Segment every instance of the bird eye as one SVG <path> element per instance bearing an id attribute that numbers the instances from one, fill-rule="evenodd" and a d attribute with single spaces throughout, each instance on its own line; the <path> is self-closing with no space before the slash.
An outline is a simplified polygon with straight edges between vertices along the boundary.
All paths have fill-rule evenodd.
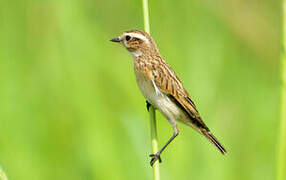
<path id="1" fill-rule="evenodd" d="M 128 41 L 132 38 L 128 35 L 125 37 L 126 41 Z"/>

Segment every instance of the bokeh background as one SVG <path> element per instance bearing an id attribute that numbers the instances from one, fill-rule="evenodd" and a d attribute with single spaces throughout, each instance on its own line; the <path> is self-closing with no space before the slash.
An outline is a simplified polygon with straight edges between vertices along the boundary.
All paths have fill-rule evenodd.
<path id="1" fill-rule="evenodd" d="M 10 179 L 70 179 L 122 180 L 127 179 L 152 179 L 152 170 L 149 165 L 151 148 L 148 114 L 145 108 L 145 101 L 136 85 L 133 71 L 132 58 L 124 48 L 108 41 L 125 31 L 133 29 L 143 29 L 142 5 L 140 0 L 16 0 L 12 1 L 0 0 L 0 164 Z M 160 167 L 162 179 L 167 180 L 211 179 L 226 180 L 274 179 L 279 125 L 279 67 L 280 11 L 280 0 L 232 0 L 191 0 L 179 1 L 149 0 L 151 32 L 163 56 L 179 76 L 195 102 L 202 116 L 209 127 L 227 149 L 229 153 L 224 157 L 205 139 L 190 128 L 180 124 L 181 133 L 162 156 L 163 162 Z M 172 135 L 172 128 L 161 115 L 157 112 L 160 148 Z"/>

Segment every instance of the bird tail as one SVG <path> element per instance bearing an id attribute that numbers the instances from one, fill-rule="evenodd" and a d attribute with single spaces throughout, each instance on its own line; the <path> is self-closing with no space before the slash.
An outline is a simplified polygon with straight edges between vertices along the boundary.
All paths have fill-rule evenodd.
<path id="1" fill-rule="evenodd" d="M 225 154 L 227 151 L 226 150 L 216 138 L 211 132 L 204 129 L 205 130 L 201 130 L 202 134 L 214 145 L 216 146 L 219 151 L 223 154 Z"/>

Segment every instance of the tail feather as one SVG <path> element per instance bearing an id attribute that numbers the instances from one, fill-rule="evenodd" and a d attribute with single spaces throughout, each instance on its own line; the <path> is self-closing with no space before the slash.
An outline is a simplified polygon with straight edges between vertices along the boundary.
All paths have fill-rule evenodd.
<path id="1" fill-rule="evenodd" d="M 219 151 L 223 154 L 227 153 L 227 152 L 226 150 L 216 138 L 210 131 L 206 131 L 204 130 L 202 131 L 201 131 L 204 136 L 214 145 L 216 146 Z"/>

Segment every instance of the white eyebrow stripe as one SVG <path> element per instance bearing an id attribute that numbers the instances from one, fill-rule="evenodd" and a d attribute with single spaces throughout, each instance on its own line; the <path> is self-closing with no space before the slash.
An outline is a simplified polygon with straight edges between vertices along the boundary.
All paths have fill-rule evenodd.
<path id="1" fill-rule="evenodd" d="M 150 42 L 149 41 L 144 35 L 136 33 L 127 33 L 124 35 L 129 35 L 129 36 L 138 38 L 144 41 L 149 44 Z"/>

